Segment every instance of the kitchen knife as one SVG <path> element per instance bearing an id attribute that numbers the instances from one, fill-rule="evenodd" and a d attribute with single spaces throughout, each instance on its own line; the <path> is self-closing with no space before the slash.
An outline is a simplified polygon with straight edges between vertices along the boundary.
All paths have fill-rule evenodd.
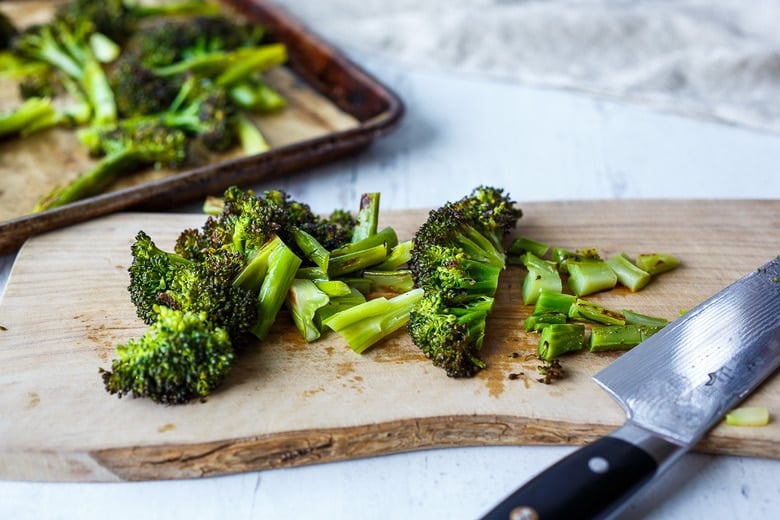
<path id="1" fill-rule="evenodd" d="M 484 519 L 540 520 L 605 518 L 617 512 L 641 486 L 663 471 L 688 450 L 732 408 L 740 402 L 780 365 L 780 259 L 775 258 L 691 310 L 596 374 L 593 379 L 615 398 L 628 414 L 625 424 L 608 435 L 574 452 L 529 481 L 485 515 Z"/>

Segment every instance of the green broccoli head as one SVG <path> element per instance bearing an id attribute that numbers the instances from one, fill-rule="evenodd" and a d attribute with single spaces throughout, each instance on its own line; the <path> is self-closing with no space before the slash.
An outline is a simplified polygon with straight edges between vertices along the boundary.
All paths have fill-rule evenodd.
<path id="1" fill-rule="evenodd" d="M 229 334 L 223 329 L 214 326 L 205 313 L 187 312 L 160 307 L 158 318 L 140 338 L 131 340 L 117 347 L 117 358 L 113 360 L 110 372 L 101 369 L 103 382 L 107 391 L 120 397 L 126 395 L 149 398 L 158 403 L 171 404 L 181 404 L 196 398 L 202 399 L 211 394 L 223 379 L 234 363 L 235 356 Z"/>
<path id="2" fill-rule="evenodd" d="M 109 83 L 115 94 L 118 113 L 124 118 L 158 113 L 168 109 L 176 98 L 182 86 L 182 81 L 178 76 L 168 77 L 162 77 L 155 74 L 132 53 L 126 53 L 121 56 L 109 71 L 108 77 Z"/>
<path id="3" fill-rule="evenodd" d="M 137 314 L 148 326 L 154 323 L 158 318 L 157 307 L 159 294 L 166 291 L 171 287 L 177 272 L 193 264 L 194 263 L 178 255 L 167 252 L 157 247 L 149 235 L 143 231 L 139 231 L 131 247 L 132 263 L 129 268 L 130 283 L 128 287 L 131 301 L 135 305 Z"/>
<path id="4" fill-rule="evenodd" d="M 245 340 L 247 333 L 257 320 L 257 293 L 235 285 L 234 281 L 245 265 L 244 255 L 223 251 L 215 251 L 206 255 L 202 261 L 192 263 L 176 271 L 167 288 L 156 296 L 156 303 L 175 309 L 195 313 L 205 312 L 213 324 L 227 331 L 234 343 Z"/>
<path id="5" fill-rule="evenodd" d="M 87 23 L 91 25 L 93 30 L 101 33 L 118 42 L 122 42 L 135 30 L 137 21 L 132 12 L 126 5 L 124 0 L 72 0 L 60 5 L 55 13 L 55 18 L 71 27 Z"/>
<path id="6" fill-rule="evenodd" d="M 473 190 L 471 194 L 454 203 L 457 208 L 470 223 L 485 233 L 489 233 L 498 238 L 498 245 L 502 236 L 515 228 L 517 222 L 522 215 L 522 211 L 516 207 L 514 202 L 502 189 L 484 186 L 479 186 Z"/>
<path id="7" fill-rule="evenodd" d="M 471 377 L 486 365 L 477 355 L 483 344 L 486 318 L 492 306 L 492 298 L 485 297 L 464 307 L 452 308 L 446 306 L 439 294 L 426 292 L 411 311 L 407 329 L 412 340 L 435 365 L 445 370 L 446 374 L 451 377 Z"/>

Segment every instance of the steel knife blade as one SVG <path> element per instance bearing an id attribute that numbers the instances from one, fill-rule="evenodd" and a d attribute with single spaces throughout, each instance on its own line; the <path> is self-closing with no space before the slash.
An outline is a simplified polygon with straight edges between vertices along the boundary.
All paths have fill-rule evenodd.
<path id="1" fill-rule="evenodd" d="M 622 406 L 626 413 L 626 424 L 609 434 L 567 456 L 529 481 L 485 515 L 485 519 L 537 520 L 606 518 L 616 513 L 636 491 L 689 450 L 734 407 L 780 366 L 780 258 L 775 258 L 692 309 L 597 373 L 593 379 Z"/>

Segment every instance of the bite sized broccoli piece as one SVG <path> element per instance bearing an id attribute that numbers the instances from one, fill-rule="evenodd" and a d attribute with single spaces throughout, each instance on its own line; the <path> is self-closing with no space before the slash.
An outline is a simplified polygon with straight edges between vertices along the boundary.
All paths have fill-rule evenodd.
<path id="1" fill-rule="evenodd" d="M 410 314 L 415 305 L 423 296 L 423 290 L 418 288 L 388 299 L 383 297 L 375 298 L 334 313 L 327 318 L 323 320 L 323 325 L 329 327 L 344 338 L 352 350 L 357 353 L 362 353 L 374 344 L 407 325 L 410 319 Z"/>
<path id="2" fill-rule="evenodd" d="M 117 120 L 117 111 L 115 98 L 102 65 L 95 56 L 89 42 L 89 38 L 94 32 L 91 26 L 83 22 L 72 27 L 62 23 L 54 22 L 30 27 L 21 32 L 14 40 L 14 50 L 26 58 L 41 61 L 48 64 L 78 83 L 92 107 L 93 123 L 100 125 L 114 124 Z"/>
<path id="3" fill-rule="evenodd" d="M 286 298 L 286 305 L 290 312 L 297 328 L 306 342 L 316 341 L 321 335 L 321 324 L 318 324 L 316 318 L 318 310 L 327 305 L 330 301 L 329 295 L 322 291 L 312 280 L 304 279 L 293 279 Z"/>
<path id="4" fill-rule="evenodd" d="M 175 271 L 172 279 L 164 291 L 160 291 L 155 299 L 157 303 L 174 309 L 196 313 L 205 312 L 214 324 L 227 331 L 234 343 L 243 339 L 257 320 L 257 291 L 234 283 L 246 264 L 244 257 L 238 254 L 220 251 L 207 255 L 203 261 L 190 263 Z"/>
<path id="5" fill-rule="evenodd" d="M 164 78 L 155 74 L 133 54 L 123 54 L 110 70 L 108 75 L 109 83 L 115 94 L 117 109 L 120 117 L 125 118 L 146 115 L 163 112 L 169 109 L 181 90 L 183 82 L 181 77 Z"/>
<path id="6" fill-rule="evenodd" d="M 493 298 L 498 286 L 499 275 L 506 265 L 506 255 L 502 243 L 504 235 L 515 226 L 521 212 L 512 200 L 499 189 L 479 186 L 470 195 L 431 211 L 414 236 L 408 265 L 416 284 L 424 290 L 426 295 L 413 311 L 408 328 L 413 341 L 436 365 L 444 368 L 448 375 L 455 377 L 472 376 L 484 365 L 477 354 L 482 345 L 487 315 L 492 307 Z"/>
<path id="7" fill-rule="evenodd" d="M 249 331 L 259 339 L 265 339 L 270 331 L 284 302 L 295 277 L 296 272 L 301 264 L 301 260 L 282 240 L 272 249 L 268 257 L 268 268 L 257 296 L 257 320 Z"/>
<path id="8" fill-rule="evenodd" d="M 204 399 L 222 382 L 234 363 L 235 355 L 229 334 L 224 330 L 213 325 L 205 312 L 197 313 L 161 308 L 157 319 L 139 339 L 132 339 L 117 347 L 117 357 L 112 361 L 111 370 L 101 369 L 102 378 L 107 391 L 120 397 L 127 395 L 149 398 L 156 402 L 166 404 L 181 404 L 197 398 Z"/>
<path id="9" fill-rule="evenodd" d="M 194 262 L 174 253 L 167 252 L 158 247 L 147 233 L 139 230 L 131 247 L 132 263 L 128 269 L 130 280 L 128 288 L 130 298 L 136 309 L 137 314 L 147 325 L 151 325 L 158 317 L 157 307 L 159 294 L 170 289 L 178 271 L 192 266 Z"/>
<path id="10" fill-rule="evenodd" d="M 118 178 L 127 173 L 135 171 L 142 166 L 168 167 L 175 168 L 179 167 L 189 159 L 187 136 L 180 130 L 172 129 L 151 121 L 144 124 L 128 126 L 119 126 L 109 131 L 99 133 L 94 149 L 106 155 L 94 167 L 82 173 L 69 184 L 56 188 L 40 200 L 34 211 L 40 211 L 65 205 L 99 193 Z"/>
<path id="11" fill-rule="evenodd" d="M 471 377 L 487 365 L 478 355 L 484 341 L 486 319 L 493 306 L 493 298 L 485 296 L 471 300 L 468 304 L 450 307 L 444 301 L 441 294 L 437 292 L 427 291 L 411 311 L 407 329 L 413 342 L 434 365 L 445 370 L 446 374 L 451 377 Z"/>

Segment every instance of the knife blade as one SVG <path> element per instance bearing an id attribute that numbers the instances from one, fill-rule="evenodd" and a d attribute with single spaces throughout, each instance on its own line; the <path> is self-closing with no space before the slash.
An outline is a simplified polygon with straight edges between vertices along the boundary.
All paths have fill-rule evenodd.
<path id="1" fill-rule="evenodd" d="M 689 311 L 597 373 L 593 379 L 617 401 L 626 412 L 626 422 L 613 432 L 572 453 L 534 477 L 487 513 L 483 519 L 541 520 L 606 518 L 618 512 L 642 486 L 661 473 L 688 451 L 735 406 L 780 366 L 780 256 L 758 268 Z"/>

